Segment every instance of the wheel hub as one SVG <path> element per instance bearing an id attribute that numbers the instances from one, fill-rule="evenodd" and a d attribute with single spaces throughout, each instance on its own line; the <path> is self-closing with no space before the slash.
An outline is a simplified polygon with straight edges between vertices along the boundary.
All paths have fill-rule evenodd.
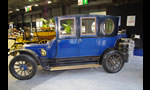
<path id="1" fill-rule="evenodd" d="M 116 62 L 114 58 L 112 61 L 112 64 L 116 64 Z"/>
<path id="2" fill-rule="evenodd" d="M 27 70 L 27 66 L 26 65 L 22 65 L 21 64 L 20 69 L 24 71 Z"/>

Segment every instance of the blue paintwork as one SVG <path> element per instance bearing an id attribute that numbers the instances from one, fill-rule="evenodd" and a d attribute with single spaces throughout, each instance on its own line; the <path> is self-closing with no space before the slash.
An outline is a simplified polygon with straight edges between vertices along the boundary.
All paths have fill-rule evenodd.
<path id="1" fill-rule="evenodd" d="M 45 49 L 46 51 L 47 44 L 32 44 L 30 45 L 25 46 L 25 49 L 29 49 L 35 52 L 38 56 L 42 57 L 44 56 L 41 56 L 41 49 Z"/>
<path id="2" fill-rule="evenodd" d="M 46 44 L 33 44 L 25 46 L 25 49 L 29 49 L 33 51 L 39 56 L 43 58 L 54 58 L 56 55 L 56 40 L 55 39 L 51 41 L 50 41 Z M 47 54 L 46 56 L 42 56 L 41 53 L 41 49 L 42 49 L 46 50 Z"/>
<path id="3" fill-rule="evenodd" d="M 143 56 L 143 49 L 134 49 L 134 55 L 139 56 Z"/>
<path id="4" fill-rule="evenodd" d="M 128 34 L 118 34 L 117 37 L 118 39 L 123 38 L 128 38 L 127 35 Z"/>
<path id="5" fill-rule="evenodd" d="M 56 58 L 61 58 L 74 57 L 78 57 L 79 55 L 79 48 L 78 39 L 64 39 L 60 40 L 59 38 L 57 45 L 57 54 Z"/>
<path id="6" fill-rule="evenodd" d="M 97 43 L 98 47 L 98 49 L 97 56 L 101 55 L 105 50 L 109 48 L 113 48 L 115 45 L 117 39 L 116 35 L 115 37 L 109 37 L 99 38 Z"/>
<path id="7" fill-rule="evenodd" d="M 47 49 L 46 47 L 47 51 L 47 58 L 50 58 L 51 59 L 56 57 L 57 50 L 56 52 L 57 48 L 57 40 L 55 39 L 51 41 L 48 43 Z"/>
<path id="8" fill-rule="evenodd" d="M 30 49 L 36 53 L 37 53 L 37 55 L 43 58 L 47 58 L 51 59 L 58 58 L 66 58 L 75 57 L 92 56 L 100 56 L 107 48 L 111 48 L 114 47 L 115 44 L 118 37 L 117 38 L 118 26 L 118 17 L 109 16 L 99 15 L 78 15 L 74 16 L 65 16 L 55 17 L 55 23 L 56 39 L 51 41 L 46 44 L 35 44 L 25 47 L 26 49 Z M 59 37 L 59 19 L 63 19 L 61 18 L 75 18 L 76 24 L 75 23 L 76 31 L 76 35 L 74 36 L 67 36 Z M 96 35 L 80 35 L 80 17 L 96 17 Z M 106 18 L 110 18 L 114 21 L 115 25 L 115 32 L 114 36 L 107 35 L 103 35 L 100 30 L 100 24 L 102 24 L 104 20 L 108 19 Z M 46 50 L 47 51 L 47 55 L 45 56 L 41 56 L 41 48 Z"/>
<path id="9" fill-rule="evenodd" d="M 104 50 L 107 50 L 105 49 L 110 48 L 114 46 L 117 38 L 115 37 L 106 37 L 108 38 L 104 37 L 101 37 L 97 38 L 82 38 L 80 44 L 79 42 L 80 51 L 79 49 L 80 53 L 80 56 L 98 56 L 102 54 Z"/>
<path id="10" fill-rule="evenodd" d="M 63 58 L 76 57 L 91 56 L 98 56 L 102 54 L 104 50 L 107 50 L 105 49 L 110 48 L 114 46 L 116 41 L 117 37 L 107 37 L 109 38 L 105 37 L 100 37 L 98 38 L 90 38 L 74 39 L 66 39 L 58 40 L 57 49 L 57 54 L 56 58 Z"/>

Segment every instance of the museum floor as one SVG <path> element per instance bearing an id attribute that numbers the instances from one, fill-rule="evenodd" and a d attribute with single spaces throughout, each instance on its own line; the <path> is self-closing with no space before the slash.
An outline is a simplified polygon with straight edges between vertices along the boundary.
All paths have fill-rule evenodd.
<path id="1" fill-rule="evenodd" d="M 138 56 L 134 56 L 129 62 L 130 63 L 126 63 L 124 67 L 120 72 L 113 74 L 109 74 L 103 71 L 103 69 L 101 68 L 84 69 L 78 70 L 59 71 L 55 71 L 51 72 L 47 71 L 44 71 L 39 68 L 38 72 L 36 74 L 32 79 L 23 81 L 17 80 L 10 75 L 9 70 L 8 73 L 8 90 L 143 90 L 143 57 Z M 8 59 L 8 64 L 12 57 L 9 56 Z"/>

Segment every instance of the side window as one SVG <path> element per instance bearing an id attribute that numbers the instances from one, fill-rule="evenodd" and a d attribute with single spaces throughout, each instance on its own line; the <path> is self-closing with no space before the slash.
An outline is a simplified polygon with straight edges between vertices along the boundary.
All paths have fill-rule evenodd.
<path id="1" fill-rule="evenodd" d="M 96 18 L 91 18 L 93 17 L 89 18 L 81 18 L 81 35 L 96 35 Z"/>
<path id="2" fill-rule="evenodd" d="M 102 25 L 102 28 L 101 26 L 103 34 L 108 34 L 108 35 L 113 33 L 115 25 L 112 19 L 106 19 Z"/>
<path id="3" fill-rule="evenodd" d="M 62 36 L 75 36 L 75 19 L 60 19 L 60 23 L 59 26 L 60 24 L 59 31 L 59 35 Z"/>

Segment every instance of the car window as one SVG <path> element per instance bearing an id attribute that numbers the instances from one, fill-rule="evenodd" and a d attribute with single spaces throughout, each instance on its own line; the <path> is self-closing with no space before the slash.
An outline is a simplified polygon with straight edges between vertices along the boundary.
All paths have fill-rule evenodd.
<path id="1" fill-rule="evenodd" d="M 114 30 L 114 25 L 115 27 L 113 20 L 111 19 L 106 19 L 102 25 L 103 25 L 103 31 L 102 29 L 103 34 L 112 34 Z"/>
<path id="2" fill-rule="evenodd" d="M 96 35 L 96 26 L 95 21 L 96 23 L 96 18 L 81 18 L 81 35 Z"/>
<path id="3" fill-rule="evenodd" d="M 75 36 L 75 19 L 61 19 L 60 21 L 59 34 L 61 36 Z"/>

